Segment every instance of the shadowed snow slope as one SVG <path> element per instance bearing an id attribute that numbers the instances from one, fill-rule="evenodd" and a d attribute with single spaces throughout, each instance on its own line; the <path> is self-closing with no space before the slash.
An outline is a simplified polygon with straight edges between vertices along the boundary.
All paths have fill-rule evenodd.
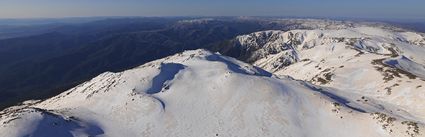
<path id="1" fill-rule="evenodd" d="M 186 52 L 148 63 L 139 67 L 119 73 L 104 73 L 91 80 L 48 100 L 26 102 L 19 106 L 12 107 L 0 112 L 0 136 L 20 137 L 25 136 L 107 136 L 117 137 L 124 136 L 179 136 L 183 137 L 190 136 L 196 137 L 203 136 L 268 136 L 319 137 L 352 137 L 423 136 L 424 125 L 399 115 L 386 114 L 372 101 L 368 104 L 359 104 L 348 98 L 339 96 L 336 89 L 318 87 L 301 81 L 296 81 L 289 77 L 278 78 L 265 71 L 231 58 L 203 50 L 186 51 Z"/>

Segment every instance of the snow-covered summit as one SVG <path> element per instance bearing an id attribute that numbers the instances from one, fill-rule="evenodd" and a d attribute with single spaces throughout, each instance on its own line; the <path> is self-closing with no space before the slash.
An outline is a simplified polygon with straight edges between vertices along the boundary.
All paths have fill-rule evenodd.
<path id="1" fill-rule="evenodd" d="M 378 137 L 393 136 L 423 136 L 423 124 L 403 115 L 395 115 L 387 112 L 378 106 L 371 100 L 369 104 L 362 104 L 339 95 L 336 89 L 319 87 L 302 81 L 298 81 L 288 77 L 279 78 L 263 70 L 232 58 L 202 50 L 186 51 L 186 52 L 148 63 L 133 69 L 118 73 L 106 72 L 82 84 L 48 100 L 26 102 L 20 106 L 13 107 L 0 112 L 0 136 L 151 136 L 317 136 L 330 137 L 351 136 L 355 137 L 362 136 Z"/>

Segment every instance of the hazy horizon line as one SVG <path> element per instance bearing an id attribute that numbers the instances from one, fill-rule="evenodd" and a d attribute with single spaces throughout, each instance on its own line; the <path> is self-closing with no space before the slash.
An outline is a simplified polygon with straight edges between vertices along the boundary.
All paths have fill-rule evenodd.
<path id="1" fill-rule="evenodd" d="M 219 18 L 240 17 L 273 18 L 285 18 L 292 19 L 290 18 L 297 19 L 320 19 L 341 20 L 350 20 L 357 21 L 355 20 L 376 21 L 391 21 L 412 22 L 424 22 L 425 24 L 425 17 L 409 18 L 393 18 L 383 17 L 379 18 L 375 17 L 350 17 L 338 16 L 334 17 L 326 16 L 278 16 L 270 15 L 272 16 L 258 15 L 249 16 L 225 15 L 219 15 L 213 16 L 215 15 L 181 15 L 177 16 L 171 15 L 169 16 L 165 15 L 161 16 L 143 16 L 121 15 L 123 16 L 117 15 L 105 16 L 99 15 L 101 16 L 74 16 L 52 17 L 0 17 L 0 21 L 3 20 L 37 20 L 51 20 L 72 19 L 93 19 L 98 18 L 100 19 L 105 18 L 103 19 L 112 18 L 209 18 Z"/>

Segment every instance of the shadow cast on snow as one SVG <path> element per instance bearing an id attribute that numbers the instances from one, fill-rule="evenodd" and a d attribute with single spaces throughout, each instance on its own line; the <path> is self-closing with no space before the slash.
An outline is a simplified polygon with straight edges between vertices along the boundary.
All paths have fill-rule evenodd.
<path id="1" fill-rule="evenodd" d="M 303 82 L 303 85 L 312 90 L 320 93 L 332 99 L 341 104 L 342 104 L 347 107 L 354 110 L 359 112 L 366 113 L 366 111 L 362 109 L 354 107 L 351 104 L 350 106 L 350 101 L 344 98 L 327 91 L 322 88 L 318 87 L 315 86 L 308 83 Z"/>
<path id="2" fill-rule="evenodd" d="M 207 60 L 210 61 L 215 61 L 222 62 L 226 64 L 228 69 L 236 73 L 244 74 L 249 75 L 255 75 L 260 76 L 271 77 L 272 75 L 271 73 L 264 70 L 255 66 L 254 65 L 255 72 L 256 70 L 255 74 L 250 74 L 252 73 L 246 72 L 248 71 L 242 68 L 238 65 L 218 55 L 214 54 L 206 57 Z"/>
<path id="3" fill-rule="evenodd" d="M 152 82 L 152 86 L 148 89 L 146 93 L 150 94 L 154 94 L 160 92 L 163 88 L 167 88 L 171 85 L 168 85 L 167 81 L 173 80 L 175 76 L 179 71 L 184 69 L 185 67 L 184 65 L 175 63 L 163 63 L 161 64 L 160 73 L 153 78 Z"/>
<path id="4" fill-rule="evenodd" d="M 104 134 L 104 131 L 97 125 L 93 123 L 87 123 L 75 120 L 76 119 L 65 119 L 64 117 L 45 111 L 44 111 L 40 113 L 44 116 L 43 117 L 39 122 L 38 120 L 35 130 L 23 136 L 26 137 L 74 137 L 74 133 L 76 132 L 83 133 L 91 137 Z"/>

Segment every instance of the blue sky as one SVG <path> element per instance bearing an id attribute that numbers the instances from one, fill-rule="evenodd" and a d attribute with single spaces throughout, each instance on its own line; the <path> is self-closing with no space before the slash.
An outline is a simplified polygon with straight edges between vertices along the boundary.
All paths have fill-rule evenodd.
<path id="1" fill-rule="evenodd" d="M 425 0 L 330 0 L 0 0 L 0 18 L 28 18 L 51 17 L 70 17 L 93 16 L 289 16 L 312 17 L 338 17 L 361 18 L 396 19 L 408 19 L 425 20 Z"/>

